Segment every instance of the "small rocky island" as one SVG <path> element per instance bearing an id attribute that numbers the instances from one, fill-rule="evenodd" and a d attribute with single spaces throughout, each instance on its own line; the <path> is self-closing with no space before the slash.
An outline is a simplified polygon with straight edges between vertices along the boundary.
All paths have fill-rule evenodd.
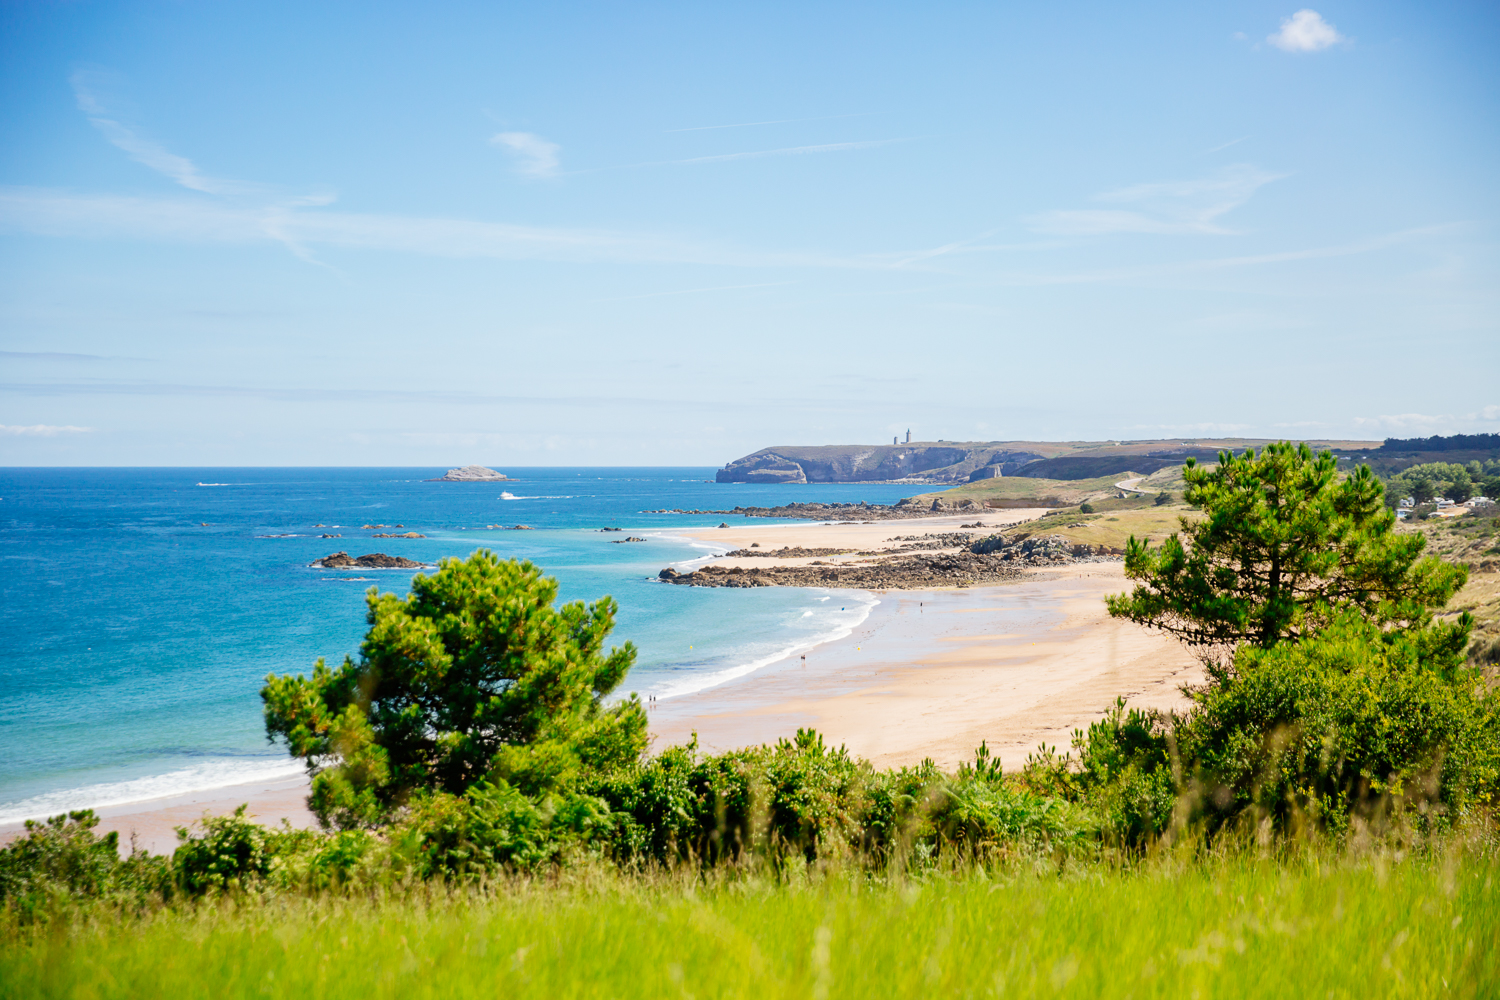
<path id="1" fill-rule="evenodd" d="M 310 563 L 311 568 L 343 569 L 415 569 L 427 567 L 431 565 L 400 557 L 391 556 L 381 553 L 374 553 L 353 557 L 343 550 Z"/>
<path id="2" fill-rule="evenodd" d="M 443 476 L 427 480 L 437 482 L 491 482 L 510 481 L 506 475 L 483 466 L 472 465 L 466 467 L 451 469 Z"/>

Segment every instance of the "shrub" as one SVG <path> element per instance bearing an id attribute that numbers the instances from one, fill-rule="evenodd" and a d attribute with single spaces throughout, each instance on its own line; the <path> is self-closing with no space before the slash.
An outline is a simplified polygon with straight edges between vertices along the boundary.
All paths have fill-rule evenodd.
<path id="1" fill-rule="evenodd" d="M 1089 502 L 1083 502 L 1078 509 L 1081 514 L 1091 514 L 1095 512 L 1096 508 Z"/>
<path id="2" fill-rule="evenodd" d="M 602 700 L 620 684 L 636 655 L 631 643 L 604 651 L 617 607 L 608 596 L 591 605 L 575 601 L 554 609 L 558 583 L 530 563 L 500 559 L 482 548 L 466 560 L 445 559 L 435 575 L 417 575 L 405 600 L 372 588 L 366 595 L 369 627 L 358 662 L 349 657 L 334 671 L 319 659 L 311 676 L 268 676 L 262 693 L 268 736 L 285 740 L 292 755 L 305 759 L 314 778 L 310 805 L 325 825 L 352 828 L 377 826 L 415 790 L 437 790 L 457 796 L 476 784 L 503 782 L 533 796 L 566 790 L 584 773 L 608 771 L 633 764 L 646 747 L 646 714 L 634 697 L 609 706 Z"/>
<path id="3" fill-rule="evenodd" d="M 1500 801 L 1500 699 L 1462 659 L 1466 630 L 1461 624 L 1387 633 L 1353 615 L 1344 615 L 1320 635 L 1267 650 L 1245 646 L 1213 683 L 1192 693 L 1195 705 L 1183 715 L 1123 710 L 1122 699 L 1102 721 L 1074 734 L 1075 757 L 1044 753 L 1029 760 L 1024 778 L 1031 788 L 1088 803 L 1098 814 L 1106 839 L 1131 847 L 1142 847 L 1177 819 L 1199 821 L 1210 835 L 1227 824 L 1247 824 L 1289 833 L 1306 824 L 1338 834 L 1353 825 L 1446 825 Z"/>
<path id="4" fill-rule="evenodd" d="M 99 837 L 93 832 L 99 821 L 93 810 L 83 810 L 25 823 L 26 834 L 0 849 L 0 904 L 17 909 L 26 918 L 33 916 L 46 904 L 81 898 L 132 897 L 138 900 L 170 892 L 171 874 L 165 859 L 134 850 L 125 860 L 119 857 L 118 833 L 111 832 Z"/>

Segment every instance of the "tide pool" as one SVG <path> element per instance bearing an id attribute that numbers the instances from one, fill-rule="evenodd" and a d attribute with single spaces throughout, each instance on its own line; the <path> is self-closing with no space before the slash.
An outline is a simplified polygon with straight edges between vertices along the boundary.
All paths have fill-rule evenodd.
<path id="1" fill-rule="evenodd" d="M 356 655 L 365 627 L 363 593 L 372 585 L 404 595 L 415 570 L 327 571 L 307 564 L 333 552 L 383 552 L 429 563 L 486 547 L 503 557 L 528 559 L 559 580 L 561 601 L 613 596 L 621 606 L 612 642 L 634 641 L 640 655 L 622 690 L 667 699 L 752 673 L 853 627 L 867 615 L 874 598 L 813 589 L 765 588 L 734 590 L 666 586 L 654 580 L 661 567 L 692 565 L 716 550 L 671 534 L 671 529 L 717 525 L 725 516 L 641 514 L 644 509 L 768 506 L 797 501 L 889 503 L 921 490 L 910 485 L 757 485 L 712 483 L 713 469 L 503 468 L 515 483 L 426 483 L 444 469 L 0 469 L 0 591 L 6 610 L 0 630 L 0 822 L 295 773 L 302 767 L 264 737 L 258 692 L 267 673 L 308 672 L 317 658 Z M 373 534 L 408 531 L 428 537 L 374 539 Z M 490 529 L 500 525 L 530 524 L 528 531 Z M 647 542 L 611 544 L 632 534 Z"/>

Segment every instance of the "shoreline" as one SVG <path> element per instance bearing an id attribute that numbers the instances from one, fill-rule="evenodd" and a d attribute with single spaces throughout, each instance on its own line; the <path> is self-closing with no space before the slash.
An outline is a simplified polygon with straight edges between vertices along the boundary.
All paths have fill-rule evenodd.
<path id="1" fill-rule="evenodd" d="M 1073 730 L 1097 721 L 1118 696 L 1136 708 L 1182 709 L 1189 703 L 1178 688 L 1203 682 L 1202 666 L 1180 644 L 1128 622 L 1107 618 L 1101 598 L 1124 588 L 1123 566 L 1116 563 L 1069 566 L 1008 585 L 944 590 L 875 592 L 880 602 L 850 636 L 814 647 L 804 660 L 785 661 L 708 690 L 663 701 L 651 715 L 653 750 L 687 742 L 695 731 L 704 750 L 719 751 L 789 738 L 801 727 L 815 728 L 830 745 L 840 745 L 878 767 L 915 765 L 928 756 L 947 771 L 970 759 L 982 740 L 1010 772 L 1044 744 L 1068 751 Z"/>
<path id="2" fill-rule="evenodd" d="M 1107 618 L 1101 597 L 1126 588 L 1121 562 L 1079 562 L 1035 571 L 1000 585 L 902 590 L 827 588 L 876 600 L 866 617 L 842 638 L 827 640 L 700 691 L 663 698 L 649 716 L 652 752 L 687 742 L 696 731 L 701 749 L 715 752 L 789 738 L 801 727 L 816 728 L 830 745 L 841 745 L 878 767 L 914 765 L 928 756 L 946 770 L 970 759 L 982 739 L 1011 772 L 1044 743 L 1066 751 L 1073 731 L 1096 720 L 1121 695 L 1134 707 L 1180 708 L 1188 704 L 1178 687 L 1203 681 L 1202 667 L 1178 643 L 1127 622 Z M 121 844 L 168 854 L 176 847 L 175 827 L 246 805 L 258 822 L 305 828 L 317 825 L 305 802 L 310 780 L 303 774 L 96 808 L 100 832 L 119 831 Z M 732 565 L 809 562 L 811 557 L 783 560 L 715 555 L 759 543 L 768 550 L 782 545 L 849 549 L 843 559 L 903 543 L 890 536 L 957 531 L 974 523 L 972 513 L 893 522 L 764 522 L 730 528 L 667 529 L 707 551 L 684 562 Z M 997 531 L 1042 512 L 1020 508 L 983 514 L 980 530 Z M 0 824 L 0 844 L 24 832 L 23 821 Z"/>

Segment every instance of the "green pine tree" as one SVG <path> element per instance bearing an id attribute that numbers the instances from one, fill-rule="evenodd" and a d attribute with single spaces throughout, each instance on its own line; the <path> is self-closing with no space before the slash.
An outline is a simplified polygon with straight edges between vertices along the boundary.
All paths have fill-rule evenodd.
<path id="1" fill-rule="evenodd" d="M 1432 609 L 1442 606 L 1467 580 L 1467 570 L 1421 554 L 1426 538 L 1419 533 L 1396 533 L 1394 514 L 1384 506 L 1381 483 L 1364 465 L 1340 481 L 1333 454 L 1283 442 L 1241 455 L 1221 451 L 1217 468 L 1201 468 L 1189 457 L 1184 468 L 1187 502 L 1203 511 L 1200 519 L 1181 518 L 1181 530 L 1156 547 L 1132 537 L 1127 547 L 1125 575 L 1138 583 L 1133 592 L 1106 598 L 1110 615 L 1154 626 L 1196 646 L 1251 644 L 1263 648 L 1297 640 L 1320 629 L 1343 609 L 1352 609 L 1384 628 L 1421 629 L 1432 621 Z"/>
<path id="2" fill-rule="evenodd" d="M 623 680 L 637 653 L 630 642 L 604 653 L 604 641 L 612 629 L 617 605 L 607 596 L 590 606 L 578 601 L 554 608 L 558 584 L 529 562 L 502 560 L 484 549 L 465 560 L 445 559 L 435 575 L 417 575 L 405 600 L 372 587 L 367 595 L 369 627 L 357 661 L 348 657 L 337 670 L 318 660 L 311 677 L 269 675 L 262 693 L 268 736 L 285 740 L 292 755 L 305 759 L 314 779 L 310 805 L 325 824 L 346 827 L 374 824 L 418 788 L 461 794 L 482 781 L 502 779 L 531 795 L 569 787 L 584 773 L 605 773 L 638 760 L 646 746 L 646 716 L 635 697 L 608 707 L 602 702 Z"/>

